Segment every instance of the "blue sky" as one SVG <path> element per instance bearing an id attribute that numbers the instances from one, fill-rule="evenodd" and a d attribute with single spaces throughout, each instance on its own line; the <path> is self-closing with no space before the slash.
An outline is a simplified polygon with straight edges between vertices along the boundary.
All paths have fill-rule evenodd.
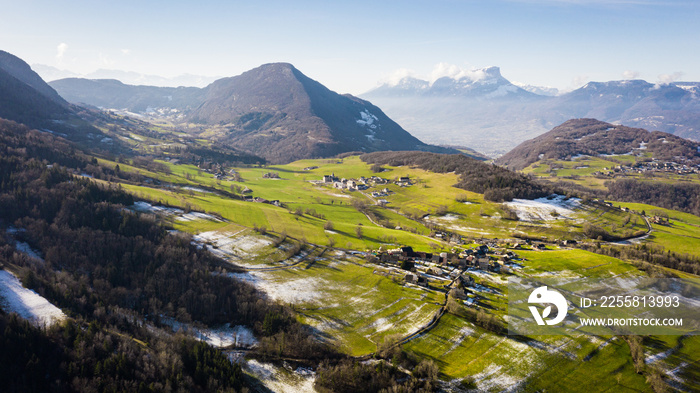
<path id="1" fill-rule="evenodd" d="M 43 64 L 85 74 L 100 68 L 125 70 L 170 77 L 186 73 L 211 76 L 233 76 L 264 63 L 281 61 L 290 62 L 308 76 L 339 92 L 358 94 L 370 89 L 400 72 L 429 78 L 439 63 L 466 69 L 499 66 L 504 77 L 512 81 L 570 89 L 587 82 L 639 78 L 652 82 L 678 80 L 700 81 L 700 0 L 555 0 L 307 1 L 150 1 L 70 1 L 1 0 L 3 13 L 0 29 L 0 48 L 21 57 L 30 64 Z"/>

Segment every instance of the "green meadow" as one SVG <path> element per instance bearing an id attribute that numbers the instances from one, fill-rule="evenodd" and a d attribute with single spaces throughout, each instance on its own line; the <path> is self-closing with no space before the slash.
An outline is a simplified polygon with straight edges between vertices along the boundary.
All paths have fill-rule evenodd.
<path id="1" fill-rule="evenodd" d="M 455 173 L 437 174 L 410 167 L 388 167 L 376 174 L 356 156 L 339 159 L 302 160 L 285 165 L 231 168 L 238 174 L 219 179 L 195 166 L 159 161 L 168 171 L 153 171 L 119 162 L 120 169 L 154 180 L 150 183 L 120 183 L 138 198 L 191 211 L 201 211 L 220 217 L 223 221 L 165 218 L 174 229 L 194 234 L 224 234 L 235 240 L 245 238 L 264 240 L 267 244 L 230 260 L 250 269 L 237 277 L 249 280 L 276 300 L 291 305 L 300 320 L 314 330 L 319 338 L 356 357 L 374 353 L 383 341 L 410 334 L 430 322 L 446 299 L 442 283 L 433 282 L 430 289 L 403 284 L 404 271 L 370 263 L 350 253 L 354 250 L 373 250 L 408 245 L 419 251 L 449 251 L 454 245 L 429 235 L 436 229 L 461 234 L 472 247 L 484 239 L 512 239 L 516 234 L 545 240 L 584 239 L 584 227 L 588 222 L 622 237 L 647 232 L 646 223 L 638 212 L 662 212 L 671 218 L 670 226 L 653 224 L 653 232 L 644 240 L 677 251 L 700 255 L 700 217 L 646 205 L 614 203 L 615 207 L 580 200 L 565 217 L 539 212 L 534 219 L 506 220 L 506 205 L 485 200 L 482 195 L 452 187 L 459 181 Z M 436 361 L 443 379 L 487 391 L 501 391 L 517 384 L 522 391 L 586 391 L 591 381 L 606 391 L 650 391 L 644 377 L 634 371 L 629 347 L 623 339 L 590 336 L 568 337 L 512 337 L 494 334 L 458 316 L 446 313 L 434 328 L 402 345 L 406 352 Z M 526 277 L 554 276 L 578 278 L 637 277 L 644 274 L 629 262 L 585 251 L 548 244 L 543 252 L 527 246 L 517 251 L 522 267 L 508 274 Z M 699 342 L 694 338 L 649 337 L 644 342 L 645 354 L 649 356 L 676 348 L 656 364 L 684 381 L 697 380 Z M 476 306 L 504 322 L 507 318 L 507 273 L 469 272 L 476 281 L 495 292 L 477 292 Z M 362 191 L 341 190 L 320 182 L 322 176 L 331 174 L 347 179 L 376 175 L 389 180 L 408 175 L 413 184 L 405 188 L 391 182 Z M 606 159 L 591 157 L 565 163 L 557 175 L 579 177 L 578 182 L 603 186 L 590 174 L 614 163 Z M 285 250 L 297 244 L 310 255 L 292 267 Z M 251 191 L 246 195 L 280 202 L 281 206 L 245 201 L 232 195 L 245 188 Z M 551 170 L 538 163 L 525 171 L 547 177 Z M 370 192 L 388 189 L 390 194 L 375 199 Z M 100 164 L 111 168 L 118 163 L 101 159 Z M 287 240 L 278 247 L 271 243 L 285 235 Z M 276 173 L 280 179 L 265 178 L 266 173 Z M 376 205 L 376 199 L 386 199 L 386 205 Z"/>

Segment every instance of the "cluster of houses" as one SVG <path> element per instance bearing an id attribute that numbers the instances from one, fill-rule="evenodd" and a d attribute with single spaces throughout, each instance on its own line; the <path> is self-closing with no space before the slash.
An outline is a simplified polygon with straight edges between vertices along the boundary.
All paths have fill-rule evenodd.
<path id="1" fill-rule="evenodd" d="M 399 248 L 373 253 L 379 262 L 389 265 L 401 266 L 406 261 L 410 262 L 415 266 L 422 266 L 427 267 L 424 273 L 440 277 L 448 276 L 447 271 L 455 267 L 462 270 L 471 268 L 499 273 L 506 264 L 510 263 L 513 259 L 517 259 L 517 255 L 511 251 L 490 248 L 489 245 L 483 244 L 473 249 L 462 250 L 458 253 L 454 252 L 428 253 L 415 251 L 409 246 L 403 246 Z M 407 281 L 414 282 L 412 278 L 407 276 Z M 458 271 L 453 270 L 453 274 L 459 275 Z M 416 283 L 420 283 L 419 279 Z"/>
<path id="2" fill-rule="evenodd" d="M 660 225 L 668 225 L 670 224 L 669 219 L 668 217 L 664 217 L 656 215 L 655 215 L 649 219 L 653 223 Z"/>
<path id="3" fill-rule="evenodd" d="M 358 179 L 352 179 L 338 178 L 334 173 L 330 175 L 324 175 L 321 181 L 325 184 L 331 184 L 338 189 L 345 189 L 351 191 L 365 190 L 372 186 L 388 184 L 389 180 L 374 176 L 367 178 L 363 176 Z"/>
<path id="4" fill-rule="evenodd" d="M 694 165 L 682 164 L 674 162 L 663 162 L 654 160 L 650 162 L 639 162 L 629 165 L 619 165 L 611 168 L 606 167 L 601 171 L 594 172 L 593 175 L 607 177 L 613 177 L 618 174 L 635 173 L 647 173 L 660 172 L 677 174 L 681 175 L 696 174 L 700 173 L 700 165 Z"/>
<path id="5" fill-rule="evenodd" d="M 269 200 L 259 197 L 254 197 L 250 195 L 246 195 L 242 197 L 244 201 L 249 202 L 262 203 L 271 204 L 275 206 L 282 207 L 282 203 L 278 200 Z"/>

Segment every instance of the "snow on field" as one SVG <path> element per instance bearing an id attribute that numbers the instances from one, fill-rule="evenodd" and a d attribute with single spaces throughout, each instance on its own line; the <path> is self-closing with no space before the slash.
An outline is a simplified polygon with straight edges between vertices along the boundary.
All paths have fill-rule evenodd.
<path id="1" fill-rule="evenodd" d="M 421 311 L 428 303 L 421 303 L 420 307 L 417 307 L 410 313 L 394 323 L 396 325 L 400 325 L 404 334 L 412 333 L 428 325 L 434 317 L 435 313 L 425 313 Z M 404 321 L 408 321 L 408 323 L 401 325 Z"/>
<path id="2" fill-rule="evenodd" d="M 580 199 L 576 198 L 571 198 L 567 200 L 565 196 L 559 195 L 552 199 L 545 198 L 539 198 L 534 200 L 518 199 L 513 199 L 513 201 L 504 203 L 506 206 L 516 212 L 518 218 L 522 221 L 553 221 L 559 219 L 572 219 L 575 213 L 574 211 L 580 204 Z"/>
<path id="3" fill-rule="evenodd" d="M 179 322 L 173 319 L 164 317 L 160 321 L 169 326 L 176 332 L 182 330 L 188 333 L 198 340 L 203 341 L 212 346 L 220 348 L 234 345 L 240 347 L 254 347 L 258 342 L 249 328 L 241 325 L 232 327 L 228 324 L 222 326 L 217 328 L 202 328 Z"/>
<path id="4" fill-rule="evenodd" d="M 0 270 L 0 305 L 6 312 L 14 312 L 38 326 L 51 325 L 62 320 L 66 317 L 63 312 L 35 292 L 22 286 L 18 278 L 11 273 L 5 270 Z"/>
<path id="5" fill-rule="evenodd" d="M 386 318 L 379 318 L 374 321 L 365 327 L 372 332 L 364 337 L 368 338 L 374 334 L 382 332 L 392 328 L 395 325 Z"/>
<path id="6" fill-rule="evenodd" d="M 669 350 L 648 356 L 645 359 L 645 363 L 648 364 L 652 364 L 660 360 L 664 359 L 673 353 L 676 350 L 673 348 L 669 349 Z"/>
<path id="7" fill-rule="evenodd" d="M 318 302 L 326 296 L 322 289 L 327 288 L 330 283 L 323 279 L 312 277 L 302 278 L 279 282 L 271 279 L 267 273 L 256 271 L 245 273 L 229 273 L 228 276 L 242 280 L 250 283 L 258 289 L 264 292 L 270 299 L 287 303 L 307 303 Z"/>
<path id="8" fill-rule="evenodd" d="M 475 382 L 476 382 L 478 391 L 490 391 L 494 390 L 505 391 L 517 391 L 520 384 L 524 382 L 524 378 L 516 378 L 500 371 L 502 366 L 491 364 L 481 372 L 473 376 Z"/>
<path id="9" fill-rule="evenodd" d="M 159 214 L 166 215 L 177 215 L 176 220 L 181 221 L 208 220 L 220 222 L 221 220 L 214 216 L 205 213 L 197 212 L 190 212 L 186 214 L 184 210 L 177 208 L 151 205 L 150 203 L 143 201 L 137 201 L 132 205 L 131 210 L 143 213 Z"/>
<path id="10" fill-rule="evenodd" d="M 220 219 L 214 216 L 205 213 L 197 212 L 192 212 L 188 213 L 185 213 L 177 217 L 176 220 L 181 221 L 207 220 L 219 222 L 221 221 Z"/>
<path id="11" fill-rule="evenodd" d="M 688 364 L 689 363 L 683 362 L 680 365 L 672 370 L 666 371 L 667 376 L 677 383 L 684 383 L 685 381 L 677 375 L 677 374 L 685 368 Z"/>
<path id="12" fill-rule="evenodd" d="M 176 208 L 167 207 L 161 206 L 154 206 L 147 202 L 143 201 L 137 201 L 132 205 L 131 209 L 138 212 L 147 213 L 159 213 L 167 215 L 176 214 L 183 214 L 184 212 L 183 210 Z"/>
<path id="13" fill-rule="evenodd" d="M 450 348 L 445 354 L 452 352 L 455 349 L 460 346 L 463 341 L 468 337 L 472 335 L 475 331 L 469 326 L 463 326 L 456 335 L 450 338 L 449 341 L 452 342 L 452 346 Z"/>
<path id="14" fill-rule="evenodd" d="M 270 391 L 278 393 L 315 393 L 316 391 L 313 386 L 315 379 L 315 374 L 312 370 L 300 367 L 293 371 L 286 363 L 284 367 L 280 367 L 267 363 L 263 363 L 253 359 L 243 364 L 243 369 L 261 381 Z"/>
<path id="15" fill-rule="evenodd" d="M 241 231 L 235 233 L 223 231 L 209 231 L 193 236 L 193 240 L 198 243 L 213 244 L 215 247 L 208 247 L 209 251 L 223 258 L 241 258 L 250 256 L 254 252 L 273 243 L 272 241 L 266 238 L 251 235 L 237 236 Z"/>
<path id="16" fill-rule="evenodd" d="M 429 215 L 424 218 L 424 220 L 435 223 L 439 223 L 449 229 L 457 231 L 475 233 L 482 235 L 488 235 L 492 234 L 481 229 L 460 225 L 458 224 L 463 223 L 466 221 L 460 219 L 458 215 L 451 214 L 447 214 L 442 216 L 433 216 Z M 470 202 L 464 202 L 468 204 Z"/>
<path id="17" fill-rule="evenodd" d="M 207 193 L 212 193 L 212 192 L 207 190 L 195 187 L 189 186 L 184 186 L 186 187 L 181 187 L 182 190 L 187 190 L 196 192 Z"/>

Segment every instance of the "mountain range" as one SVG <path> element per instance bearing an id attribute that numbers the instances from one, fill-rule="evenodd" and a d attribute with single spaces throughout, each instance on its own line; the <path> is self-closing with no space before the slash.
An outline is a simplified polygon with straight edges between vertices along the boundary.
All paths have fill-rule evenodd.
<path id="1" fill-rule="evenodd" d="M 594 118 L 613 123 L 662 131 L 690 139 L 700 140 L 700 83 L 680 82 L 660 85 L 638 80 L 591 82 L 572 92 L 554 96 L 551 90 L 517 86 L 502 76 L 498 67 L 490 67 L 460 78 L 444 77 L 432 82 L 407 76 L 396 83 L 387 83 L 359 96 L 377 104 L 401 125 L 421 139 L 431 143 L 465 145 L 492 156 L 498 156 L 505 153 L 523 141 L 530 139 L 572 118 Z"/>
<path id="2" fill-rule="evenodd" d="M 126 85 L 116 80 L 92 80 L 72 78 L 55 81 L 49 87 L 23 60 L 3 51 L 0 55 L 0 117 L 43 129 L 72 128 L 86 125 L 75 113 L 80 109 L 63 98 L 74 103 L 111 108 L 126 108 L 135 112 L 147 112 L 156 108 L 166 107 L 180 111 L 185 120 L 200 126 L 187 129 L 194 136 L 260 156 L 273 163 L 291 162 L 297 159 L 327 157 L 353 151 L 366 152 L 388 150 L 413 150 L 455 153 L 455 150 L 425 144 L 407 132 L 383 113 L 379 108 L 364 100 L 348 95 L 339 95 L 304 75 L 290 64 L 284 63 L 267 64 L 234 77 L 219 79 L 205 88 L 189 87 L 162 87 Z"/>
<path id="3" fill-rule="evenodd" d="M 44 80 L 48 82 L 61 79 L 72 78 L 95 79 L 116 79 L 126 84 L 135 85 L 141 85 L 165 87 L 176 87 L 185 86 L 204 87 L 220 78 L 200 75 L 184 74 L 173 77 L 165 77 L 135 72 L 110 69 L 101 69 L 85 74 L 81 74 L 42 64 L 32 64 L 31 68 L 39 74 Z"/>

